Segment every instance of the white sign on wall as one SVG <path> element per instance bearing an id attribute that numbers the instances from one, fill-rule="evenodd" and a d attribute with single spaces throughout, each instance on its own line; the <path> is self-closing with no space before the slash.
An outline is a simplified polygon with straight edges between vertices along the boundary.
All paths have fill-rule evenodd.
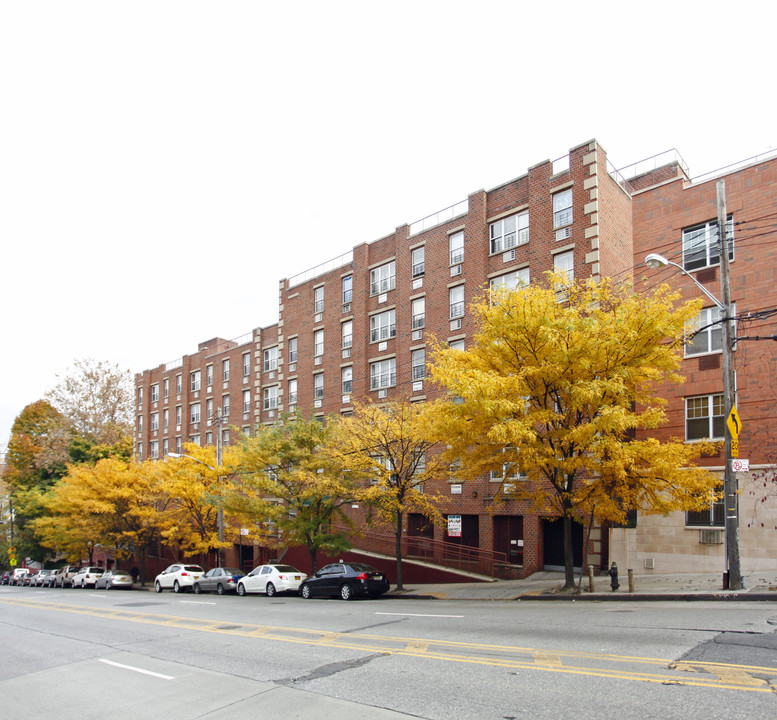
<path id="1" fill-rule="evenodd" d="M 731 460 L 733 472 L 749 472 L 749 459 L 736 458 Z"/>
<path id="2" fill-rule="evenodd" d="M 448 525 L 447 532 L 449 537 L 461 537 L 462 533 L 462 519 L 461 515 L 449 515 L 447 519 L 448 521 Z"/>

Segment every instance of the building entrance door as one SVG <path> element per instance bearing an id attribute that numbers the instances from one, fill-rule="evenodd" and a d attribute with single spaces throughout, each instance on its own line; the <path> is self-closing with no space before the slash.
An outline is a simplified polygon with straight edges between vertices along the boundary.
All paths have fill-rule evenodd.
<path id="1" fill-rule="evenodd" d="M 493 550 L 504 553 L 511 565 L 523 565 L 523 516 L 493 516 Z"/>

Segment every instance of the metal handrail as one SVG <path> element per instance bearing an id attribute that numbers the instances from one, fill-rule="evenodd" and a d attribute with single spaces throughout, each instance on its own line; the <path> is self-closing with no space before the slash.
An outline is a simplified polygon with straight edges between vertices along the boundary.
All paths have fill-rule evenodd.
<path id="1" fill-rule="evenodd" d="M 404 535 L 401 540 L 401 548 L 403 559 L 412 560 L 420 560 L 445 567 L 471 572 L 492 577 L 507 577 L 510 564 L 505 553 L 472 546 L 462 545 L 420 536 L 410 536 Z M 395 556 L 396 539 L 393 534 L 373 531 L 365 531 L 361 535 L 351 538 L 354 548 L 389 556 Z"/>

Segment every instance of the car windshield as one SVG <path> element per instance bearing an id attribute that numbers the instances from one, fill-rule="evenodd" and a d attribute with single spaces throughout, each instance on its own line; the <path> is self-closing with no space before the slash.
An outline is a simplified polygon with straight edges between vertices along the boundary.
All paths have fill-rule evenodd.
<path id="1" fill-rule="evenodd" d="M 354 571 L 361 572 L 376 572 L 376 570 L 371 566 L 365 564 L 357 563 L 351 563 L 350 566 Z"/>
<path id="2" fill-rule="evenodd" d="M 203 569 L 199 566 L 194 565 L 190 565 L 188 566 L 184 566 L 184 568 L 183 569 L 189 572 L 203 572 Z"/>
<path id="3" fill-rule="evenodd" d="M 292 573 L 296 573 L 300 574 L 302 572 L 292 566 L 284 565 L 275 566 L 278 572 Z"/>
<path id="4" fill-rule="evenodd" d="M 98 567 L 90 567 L 85 570 L 85 572 L 92 573 L 103 573 L 103 569 Z"/>
<path id="5" fill-rule="evenodd" d="M 243 574 L 239 569 L 233 568 L 223 568 L 224 572 L 229 575 L 241 575 Z"/>

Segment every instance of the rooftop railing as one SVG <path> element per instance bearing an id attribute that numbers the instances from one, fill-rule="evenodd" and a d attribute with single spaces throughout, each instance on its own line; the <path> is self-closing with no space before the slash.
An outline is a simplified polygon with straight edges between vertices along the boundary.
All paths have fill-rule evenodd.
<path id="1" fill-rule="evenodd" d="M 331 260 L 327 261 L 312 268 L 289 278 L 288 283 L 288 288 L 294 287 L 352 262 L 353 260 L 353 252 L 352 250 Z"/>
<path id="2" fill-rule="evenodd" d="M 410 224 L 410 235 L 414 235 L 441 224 L 449 221 L 458 216 L 465 215 L 468 211 L 468 200 L 464 200 Z"/>

